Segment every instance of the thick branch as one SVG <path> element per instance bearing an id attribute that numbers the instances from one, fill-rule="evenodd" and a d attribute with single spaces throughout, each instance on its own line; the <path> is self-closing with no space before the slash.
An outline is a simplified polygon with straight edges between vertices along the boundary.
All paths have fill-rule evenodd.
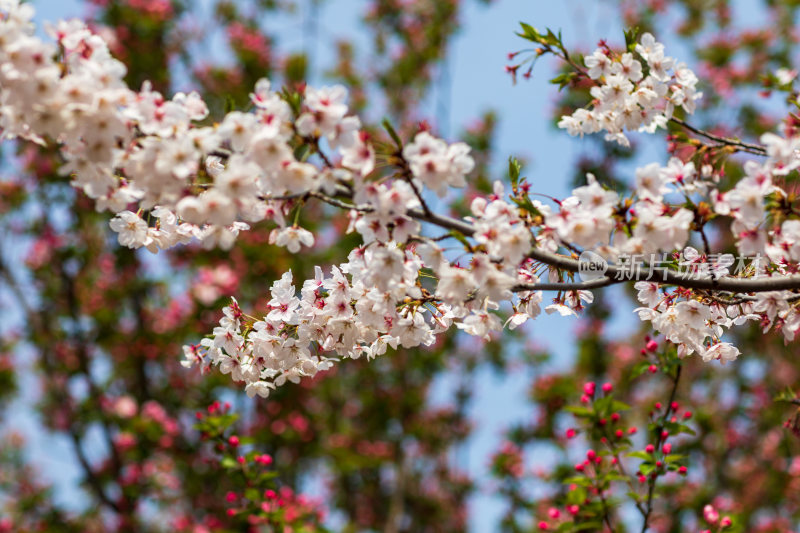
<path id="1" fill-rule="evenodd" d="M 756 278 L 723 278 L 664 270 L 655 273 L 645 269 L 633 269 L 621 268 L 614 265 L 608 265 L 605 277 L 594 281 L 611 280 L 608 284 L 629 281 L 649 281 L 666 285 L 674 285 L 686 288 L 729 292 L 738 293 L 775 291 L 800 289 L 800 275 L 776 276 L 763 276 Z M 532 249 L 529 253 L 529 257 L 546 264 L 568 271 L 579 272 L 579 261 L 571 258 L 536 249 Z M 527 290 L 532 290 L 536 284 L 531 284 Z"/>
<path id="2" fill-rule="evenodd" d="M 664 285 L 673 285 L 685 288 L 715 291 L 723 291 L 737 294 L 789 290 L 800 290 L 800 275 L 762 276 L 755 278 L 718 277 L 666 270 L 652 272 L 647 269 L 628 269 L 609 264 L 604 276 L 595 280 L 579 282 L 519 284 L 512 287 L 515 292 L 538 290 L 557 290 L 562 291 L 595 289 L 619 283 L 642 281 L 649 281 Z M 475 232 L 474 226 L 466 221 L 415 208 L 405 211 L 409 217 L 446 229 L 457 231 L 467 237 L 473 236 Z M 576 259 L 532 247 L 527 257 L 557 269 L 572 272 L 579 272 L 580 262 Z M 364 212 L 373 211 L 369 206 L 355 206 L 339 202 L 334 198 L 314 192 L 312 196 L 326 202 L 344 208 L 357 209 Z M 340 186 L 336 196 L 352 197 L 351 193 Z"/>

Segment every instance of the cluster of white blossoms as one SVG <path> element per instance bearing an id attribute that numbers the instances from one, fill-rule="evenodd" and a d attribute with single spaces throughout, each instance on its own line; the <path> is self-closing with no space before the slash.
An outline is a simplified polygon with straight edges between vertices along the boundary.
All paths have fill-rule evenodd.
<path id="1" fill-rule="evenodd" d="M 47 30 L 57 44 L 45 42 L 34 34 L 32 6 L 12 0 L 0 3 L 0 124 L 4 139 L 19 137 L 43 144 L 49 141 L 57 143 L 66 162 L 60 171 L 97 203 L 97 208 L 115 213 L 111 226 L 122 245 L 156 251 L 198 238 L 206 247 L 230 248 L 239 232 L 253 222 L 269 219 L 281 226 L 272 241 L 294 250 L 314 244 L 310 232 L 286 226 L 284 217 L 291 203 L 277 199 L 332 187 L 359 179 L 374 170 L 374 151 L 360 130 L 359 118 L 347 116 L 346 91 L 343 87 L 304 90 L 301 114 L 295 120 L 289 104 L 271 89 L 268 80 L 260 80 L 251 96 L 253 112 L 231 112 L 216 126 L 201 125 L 208 115 L 207 106 L 197 93 L 177 94 L 169 101 L 146 84 L 136 93 L 124 83 L 125 66 L 111 56 L 105 42 L 79 21 L 60 22 Z M 337 168 L 296 159 L 291 140 L 298 135 L 323 140 L 342 160 Z M 458 169 L 470 170 L 467 150 L 445 146 L 447 161 L 431 157 L 421 162 L 427 180 L 432 165 L 454 183 L 459 180 Z M 152 226 L 141 217 L 144 211 L 150 211 Z M 442 141 L 427 143 L 438 151 Z"/>
<path id="2" fill-rule="evenodd" d="M 750 304 L 728 306 L 720 305 L 708 305 L 694 299 L 681 299 L 677 293 L 660 293 L 658 283 L 643 281 L 635 284 L 640 302 L 647 306 L 635 309 L 641 320 L 650 321 L 655 329 L 663 334 L 667 340 L 677 345 L 678 355 L 682 357 L 695 353 L 699 354 L 704 361 L 719 360 L 726 362 L 736 359 L 740 351 L 730 343 L 720 341 L 725 330 L 734 325 L 740 325 L 749 320 L 758 320 L 759 316 L 742 309 Z"/>
<path id="3" fill-rule="evenodd" d="M 570 116 L 563 116 L 557 125 L 573 136 L 606 131 L 606 140 L 613 140 L 625 146 L 630 144 L 623 131 L 644 131 L 652 134 L 658 127 L 664 128 L 678 106 L 691 114 L 695 111 L 696 101 L 703 95 L 695 89 L 698 81 L 696 76 L 687 66 L 664 54 L 664 45 L 656 41 L 650 33 L 644 33 L 635 48 L 636 55 L 630 52 L 615 55 L 608 48 L 599 48 L 584 58 L 588 76 L 597 83 L 590 90 L 593 99 L 590 109 L 580 107 Z M 638 58 L 644 59 L 644 65 Z"/>
<path id="4" fill-rule="evenodd" d="M 465 143 L 447 143 L 424 131 L 392 154 L 386 167 L 376 167 L 376 154 L 357 117 L 349 115 L 343 87 L 306 88 L 300 97 L 273 92 L 268 81 L 260 80 L 251 96 L 252 112 L 229 112 L 217 125 L 204 125 L 209 110 L 197 94 L 178 94 L 169 101 L 146 85 L 137 93 L 123 83 L 124 66 L 110 56 L 106 44 L 79 22 L 62 22 L 49 30 L 58 47 L 34 36 L 31 7 L 16 0 L 0 0 L 0 125 L 3 137 L 58 144 L 66 161 L 62 171 L 101 208 L 115 213 L 110 223 L 122 245 L 156 251 L 199 238 L 204 246 L 228 248 L 249 222 L 275 221 L 269 241 L 296 253 L 314 244 L 313 233 L 287 221 L 298 200 L 323 201 L 343 209 L 362 241 L 343 264 L 320 268 L 297 289 L 289 272 L 273 284 L 266 317 L 247 317 L 234 300 L 210 338 L 186 349 L 185 366 L 214 364 L 245 384 L 248 394 L 265 396 L 277 386 L 326 369 L 341 358 L 377 357 L 391 348 L 431 345 L 436 335 L 455 328 L 484 339 L 505 326 L 514 329 L 542 312 L 576 316 L 594 297 L 575 277 L 580 250 L 593 250 L 614 265 L 632 257 L 645 264 L 660 253 L 668 272 L 689 265 L 706 285 L 638 277 L 639 316 L 680 347 L 680 355 L 698 354 L 705 360 L 732 361 L 739 351 L 721 338 L 727 329 L 753 319 L 782 331 L 788 342 L 800 331 L 799 287 L 719 289 L 715 282 L 783 278 L 797 272 L 800 259 L 800 220 L 781 185 L 788 172 L 800 167 L 800 139 L 763 135 L 763 159 L 746 163 L 746 177 L 724 192 L 715 168 L 673 158 L 664 166 L 654 163 L 637 170 L 630 192 L 611 192 L 591 176 L 567 198 L 552 205 L 529 198 L 530 183 L 515 181 L 511 192 L 497 181 L 491 195 L 472 199 L 469 216 L 459 219 L 433 213 L 424 198 L 429 191 L 444 198 L 452 187 L 464 187 L 474 162 Z M 618 141 L 624 128 L 652 130 L 667 121 L 676 105 L 691 112 L 698 96 L 694 74 L 664 54 L 663 47 L 646 34 L 635 49 L 644 66 L 632 54 L 608 55 L 602 49 L 586 59 L 589 77 L 601 83 L 593 88 L 592 110 L 580 110 L 560 123 L 574 134 L 605 129 Z M 711 255 L 703 225 L 713 219 L 727 220 L 745 268 L 732 271 L 733 257 Z M 543 290 L 558 291 L 552 302 L 545 306 Z M 450 232 L 431 238 L 428 228 L 437 227 Z M 440 243 L 453 238 L 456 252 Z M 702 242 L 704 253 L 689 247 Z M 601 277 L 600 286 L 615 282 Z"/>
<path id="5" fill-rule="evenodd" d="M 406 216 L 403 205 L 417 206 L 418 201 L 406 182 L 398 181 L 394 187 L 384 183 L 365 186 L 362 200 L 375 209 L 363 214 L 353 211 L 354 223 L 368 244 L 351 252 L 346 263 L 331 267 L 329 277 L 317 266 L 314 278 L 303 281 L 299 299 L 289 272 L 272 286 L 268 313 L 261 319 L 245 317 L 235 301 L 227 308 L 212 338 L 204 339 L 199 346 L 185 346 L 185 367 L 201 362 L 219 365 L 221 371 L 244 383 L 248 394 L 266 396 L 276 387 L 326 369 L 341 358 L 373 358 L 386 352 L 387 347 L 414 347 L 433 344 L 436 334 L 446 331 L 453 325 L 473 335 L 484 337 L 504 326 L 495 312 L 502 301 L 512 298 L 511 288 L 519 278 L 534 283 L 538 281 L 531 261 L 523 261 L 524 254 L 530 247 L 530 232 L 510 204 L 500 199 L 505 195 L 501 184 L 497 184 L 495 198 L 474 200 L 472 208 L 476 227 L 486 227 L 486 233 L 475 237 L 490 244 L 486 249 L 493 250 L 501 243 L 507 243 L 499 256 L 511 260 L 493 261 L 489 254 L 480 252 L 473 254 L 468 269 L 451 264 L 440 247 L 425 237 L 410 238 L 409 227 L 419 228 L 419 223 Z M 518 297 L 519 317 L 514 318 L 513 327 L 538 314 L 542 292 L 527 291 Z M 371 231 L 372 226 L 392 227 L 392 231 Z M 439 281 L 435 284 L 427 283 L 432 275 Z M 393 240 L 401 236 L 409 243 Z"/>

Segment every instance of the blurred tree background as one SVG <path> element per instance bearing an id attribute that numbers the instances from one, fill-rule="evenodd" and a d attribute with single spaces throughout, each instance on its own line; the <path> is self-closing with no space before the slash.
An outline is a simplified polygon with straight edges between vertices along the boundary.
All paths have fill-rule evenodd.
<path id="1" fill-rule="evenodd" d="M 695 433 L 680 440 L 690 473 L 665 483 L 650 526 L 659 531 L 701 530 L 702 508 L 710 502 L 730 515 L 740 531 L 796 531 L 800 520 L 795 407 L 772 399 L 787 387 L 796 387 L 800 365 L 779 338 L 763 337 L 756 328 L 742 335 L 743 358 L 726 368 L 687 360 L 674 395 L 662 360 L 668 347 L 653 348 L 633 320 L 611 321 L 615 299 L 629 297 L 620 289 L 601 294 L 578 325 L 541 326 L 486 343 L 459 336 L 443 338 L 431 349 L 398 351 L 371 361 L 349 361 L 315 380 L 281 388 L 267 400 L 246 398 L 225 376 L 199 374 L 180 367 L 181 345 L 212 329 L 231 294 L 254 316 L 264 311 L 267 287 L 287 269 L 306 273 L 344 257 L 356 242 L 332 210 L 305 211 L 304 226 L 329 239 L 310 253 L 295 256 L 267 244 L 268 223 L 243 234 L 230 252 L 206 251 L 190 244 L 156 257 L 119 247 L 102 215 L 60 175 L 55 151 L 21 144 L 5 151 L 0 200 L 3 253 L 0 259 L 3 311 L 11 325 L 0 328 L 0 397 L 4 427 L 0 448 L 0 531 L 236 531 L 307 530 L 410 532 L 535 530 L 551 508 L 567 509 L 572 462 L 589 447 L 599 449 L 602 435 L 588 430 L 574 441 L 564 433 L 573 425 L 563 406 L 579 401 L 584 381 L 613 381 L 616 395 L 633 406 L 625 427 L 646 424 L 654 402 L 676 398 L 682 413 L 690 409 Z M 373 122 L 372 136 L 382 138 L 379 121 L 387 115 L 404 138 L 412 135 L 423 121 L 443 135 L 468 141 L 479 163 L 464 199 L 489 190 L 494 179 L 502 179 L 509 150 L 533 157 L 528 174 L 543 193 L 558 195 L 591 170 L 602 182 L 624 184 L 639 158 L 668 150 L 686 159 L 702 158 L 678 131 L 622 150 L 596 139 L 549 144 L 548 124 L 588 89 L 576 84 L 559 93 L 545 85 L 554 64 L 537 65 L 531 80 L 512 87 L 498 56 L 496 71 L 471 73 L 474 78 L 494 78 L 505 89 L 484 96 L 496 110 L 458 111 L 463 128 L 449 132 L 454 107 L 452 64 L 470 64 L 470 58 L 448 58 L 463 21 L 479 28 L 499 9 L 505 26 L 487 24 L 473 48 L 501 33 L 520 49 L 511 32 L 518 19 L 540 25 L 531 6 L 485 5 L 475 0 L 375 0 L 367 2 L 255 0 L 193 2 L 186 0 L 92 0 L 79 8 L 127 67 L 132 88 L 149 79 L 162 93 L 196 87 L 211 105 L 211 123 L 229 109 L 245 107 L 256 79 L 268 76 L 277 85 L 341 83 L 349 88 L 351 107 Z M 648 29 L 690 62 L 707 86 L 697 127 L 745 138 L 783 127 L 797 128 L 784 100 L 794 96 L 760 74 L 794 66 L 798 2 L 770 0 L 752 5 L 724 0 L 601 2 L 608 25 L 564 38 L 589 50 L 600 37 L 620 46 L 622 26 Z M 59 477 L 12 427 L 14 418 L 34 416 L 9 410 L 23 397 L 36 397 L 36 412 L 47 433 L 69 443 L 68 460 L 80 473 L 80 486 L 71 487 L 67 501 L 46 481 Z M 507 421 L 508 411 L 521 420 L 505 432 L 495 452 L 474 459 L 490 467 L 492 479 L 479 474 L 463 456 L 480 428 L 473 415 Z M 332 38 L 324 12 L 356 8 L 362 24 L 352 39 Z M 613 511 L 621 531 L 632 530 L 637 519 L 622 490 Z M 482 517 L 487 493 L 505 512 L 499 524 Z M 524 383 L 529 395 L 505 403 L 504 383 Z M 730 183 L 742 175 L 740 159 L 724 162 Z M 567 20 L 591 2 L 578 2 L 561 9 Z M 633 379 L 644 361 L 659 372 Z M 40 20 L 50 19 L 46 2 L 36 2 Z"/>

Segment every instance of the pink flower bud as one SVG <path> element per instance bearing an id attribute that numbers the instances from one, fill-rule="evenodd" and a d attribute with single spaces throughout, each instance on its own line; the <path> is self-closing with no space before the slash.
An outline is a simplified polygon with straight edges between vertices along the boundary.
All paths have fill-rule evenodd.
<path id="1" fill-rule="evenodd" d="M 576 504 L 574 504 L 567 507 L 567 511 L 572 515 L 574 516 L 578 514 L 580 509 L 580 507 Z"/>
<path id="2" fill-rule="evenodd" d="M 663 445 L 663 450 L 665 454 L 670 454 L 672 449 L 672 445 L 668 443 L 667 443 Z"/>
<path id="3" fill-rule="evenodd" d="M 655 449 L 654 445 L 650 444 L 648 444 L 645 449 L 645 451 L 649 454 L 650 454 L 654 453 Z"/>
<path id="4" fill-rule="evenodd" d="M 680 466 L 678 470 L 679 474 L 684 475 L 688 474 L 687 473 L 687 467 L 685 466 Z"/>
<path id="5" fill-rule="evenodd" d="M 613 385 L 614 384 L 606 382 L 608 383 L 603 384 L 602 389 L 604 393 L 610 393 L 613 389 Z"/>
<path id="6" fill-rule="evenodd" d="M 656 365 L 652 364 L 648 367 L 648 371 L 653 374 L 657 372 L 658 368 Z"/>
<path id="7" fill-rule="evenodd" d="M 594 382 L 587 382 L 584 386 L 583 390 L 585 394 L 589 396 L 593 396 L 595 394 L 596 386 Z"/>
<path id="8" fill-rule="evenodd" d="M 728 518 L 727 515 L 725 518 L 724 516 L 720 522 L 720 525 L 723 529 L 731 526 L 732 525 L 732 521 L 729 516 Z"/>
<path id="9" fill-rule="evenodd" d="M 229 437 L 228 441 L 229 445 L 233 447 L 237 447 L 238 446 L 240 442 L 238 437 L 234 435 L 234 436 Z"/>
<path id="10" fill-rule="evenodd" d="M 542 531 L 545 531 L 549 529 L 549 524 L 545 521 L 540 521 L 538 524 L 538 529 Z"/>
<path id="11" fill-rule="evenodd" d="M 588 450 L 586 455 L 588 460 L 593 461 L 597 455 L 595 451 L 590 449 L 591 450 Z"/>
<path id="12" fill-rule="evenodd" d="M 557 508 L 553 507 L 552 507 L 548 510 L 548 514 L 550 518 L 555 519 L 559 518 L 560 516 L 560 512 Z"/>
<path id="13" fill-rule="evenodd" d="M 655 340 L 651 340 L 647 342 L 646 346 L 646 350 L 651 352 L 655 352 L 658 348 L 658 344 Z"/>
<path id="14" fill-rule="evenodd" d="M 576 433 L 575 429 L 573 428 L 568 428 L 566 431 L 566 437 L 569 439 L 571 439 L 575 437 Z"/>
<path id="15" fill-rule="evenodd" d="M 716 524 L 719 520 L 719 516 L 716 510 L 710 505 L 706 505 L 703 509 L 703 514 L 704 518 L 708 523 L 712 525 Z"/>

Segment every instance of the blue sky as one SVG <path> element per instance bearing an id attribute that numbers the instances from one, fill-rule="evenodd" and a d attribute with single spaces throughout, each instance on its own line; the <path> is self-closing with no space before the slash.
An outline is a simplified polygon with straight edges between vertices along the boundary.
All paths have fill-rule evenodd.
<path id="1" fill-rule="evenodd" d="M 507 157 L 512 154 L 528 161 L 527 173 L 537 192 L 558 197 L 567 194 L 574 158 L 579 152 L 579 142 L 550 127 L 550 112 L 556 97 L 555 88 L 546 83 L 552 73 L 552 63 L 542 62 L 537 65 L 533 80 L 513 85 L 504 71 L 507 53 L 521 48 L 525 43 L 513 34 L 521 20 L 540 28 L 562 29 L 566 44 L 590 47 L 600 38 L 611 38 L 612 42 L 621 40 L 621 26 L 611 3 L 586 0 L 541 1 L 499 0 L 488 6 L 473 0 L 465 0 L 466 12 L 462 17 L 463 29 L 453 42 L 448 65 L 450 84 L 438 84 L 424 106 L 431 117 L 440 119 L 439 130 L 453 134 L 491 108 L 498 112 L 500 120 L 496 140 L 496 167 L 498 177 L 503 178 Z M 489 454 L 497 448 L 502 429 L 529 415 L 524 396 L 532 376 L 523 373 L 500 379 L 487 370 L 477 381 L 477 397 L 474 404 L 476 434 L 458 456 L 459 464 L 478 480 L 484 480 Z M 298 19 L 279 19 L 271 22 L 279 26 L 279 43 L 289 47 L 309 47 L 315 54 L 313 65 L 320 73 L 331 63 L 330 48 L 325 45 L 337 37 L 353 37 L 364 47 L 370 42 L 358 22 L 367 2 L 352 0 L 328 0 L 318 16 L 319 37 L 316 42 L 304 42 L 298 33 L 302 26 Z M 44 433 L 29 415 L 32 393 L 12 421 L 13 426 L 25 432 L 30 437 L 31 453 L 40 458 L 44 475 L 57 484 L 59 498 L 75 503 L 70 495 L 80 475 L 74 464 L 68 443 Z M 575 319 L 542 316 L 527 329 L 535 343 L 550 347 L 565 367 L 572 355 Z M 491 531 L 503 507 L 491 496 L 491 489 L 484 484 L 472 507 L 471 532 Z M 85 6 L 74 0 L 35 0 L 38 22 L 83 14 Z M 445 396 L 451 383 L 445 378 L 435 392 L 433 401 Z M 632 323 L 628 314 L 613 325 L 622 329 Z M 218 50 L 212 39 L 201 48 Z M 447 116 L 437 111 L 443 107 L 450 110 Z M 208 10 L 207 1 L 202 0 L 202 8 Z"/>

